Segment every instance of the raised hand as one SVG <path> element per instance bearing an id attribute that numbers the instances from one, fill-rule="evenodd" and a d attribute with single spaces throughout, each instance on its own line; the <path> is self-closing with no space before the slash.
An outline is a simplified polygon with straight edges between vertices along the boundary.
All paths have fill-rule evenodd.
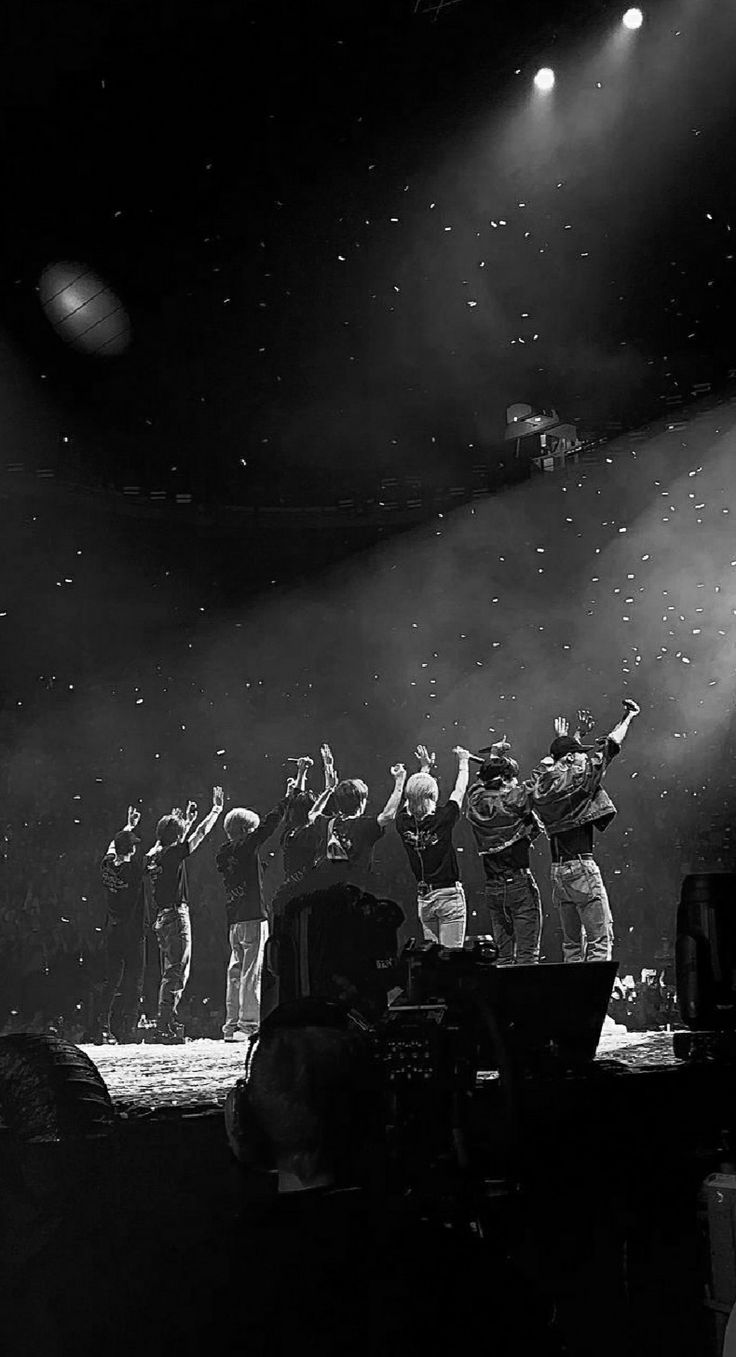
<path id="1" fill-rule="evenodd" d="M 197 812 L 197 804 L 191 800 L 187 803 L 186 815 L 186 819 L 192 821 L 196 818 Z"/>
<path id="2" fill-rule="evenodd" d="M 213 809 L 221 812 L 224 806 L 224 795 L 222 787 L 216 786 L 213 789 Z"/>
<path id="3" fill-rule="evenodd" d="M 402 778 L 406 776 L 406 771 L 405 767 L 402 763 L 398 763 L 391 766 L 390 771 L 392 776 L 397 779 Z"/>
<path id="4" fill-rule="evenodd" d="M 329 745 L 326 743 L 321 744 L 321 754 L 326 771 L 334 768 L 334 757 Z"/>
<path id="5" fill-rule="evenodd" d="M 307 768 L 311 768 L 313 765 L 313 759 L 309 756 L 300 756 L 297 761 L 297 765 L 298 769 Z"/>
<path id="6" fill-rule="evenodd" d="M 636 702 L 629 698 L 625 698 L 623 701 L 623 705 L 626 710 L 630 714 L 632 718 L 637 716 L 640 714 L 641 708 Z"/>
<path id="7" fill-rule="evenodd" d="M 430 752 L 426 746 L 419 744 L 415 751 L 417 759 L 424 765 L 430 767 L 434 766 L 436 760 L 436 756 L 434 752 Z"/>
<path id="8" fill-rule="evenodd" d="M 556 736 L 560 737 L 568 735 L 569 731 L 569 722 L 565 717 L 559 716 L 554 719 L 554 727 Z"/>
<path id="9" fill-rule="evenodd" d="M 457 756 L 459 762 L 469 762 L 471 756 L 468 750 L 459 746 L 454 747 L 452 752 Z"/>
<path id="10" fill-rule="evenodd" d="M 298 785 L 297 779 L 293 777 L 288 777 L 286 784 L 286 792 L 287 796 L 291 796 L 296 789 Z"/>
<path id="11" fill-rule="evenodd" d="M 578 726 L 581 731 L 589 732 L 595 726 L 596 722 L 590 710 L 586 709 L 579 709 L 577 713 Z"/>
<path id="12" fill-rule="evenodd" d="M 172 808 L 171 815 L 176 818 L 180 820 L 184 818 L 183 810 L 176 806 Z"/>
<path id="13" fill-rule="evenodd" d="M 140 812 L 133 806 L 128 806 L 128 818 L 127 822 L 129 828 L 134 829 L 138 824 L 140 822 L 141 816 Z"/>

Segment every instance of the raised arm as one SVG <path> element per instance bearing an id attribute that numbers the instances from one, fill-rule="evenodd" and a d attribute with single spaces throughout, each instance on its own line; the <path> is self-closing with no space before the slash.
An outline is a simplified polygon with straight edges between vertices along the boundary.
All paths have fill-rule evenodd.
<path id="1" fill-rule="evenodd" d="M 257 848 L 268 841 L 283 821 L 288 809 L 290 799 L 296 794 L 298 787 L 298 778 L 288 778 L 285 796 L 260 822 L 258 826 L 248 838 L 252 848 Z"/>
<path id="2" fill-rule="evenodd" d="M 139 823 L 141 818 L 140 813 L 134 806 L 128 806 L 127 820 L 123 830 L 127 831 L 131 831 L 135 829 Z M 114 836 L 107 849 L 107 854 L 114 853 L 115 851 Z"/>
<path id="3" fill-rule="evenodd" d="M 211 831 L 221 814 L 224 807 L 223 789 L 216 786 L 213 790 L 213 804 L 210 811 L 188 837 L 190 853 L 195 852 L 205 838 Z"/>
<path id="4" fill-rule="evenodd" d="M 334 756 L 328 743 L 323 743 L 321 747 L 325 780 L 325 790 L 333 791 L 338 781 L 334 760 Z"/>
<path id="5" fill-rule="evenodd" d="M 308 822 L 310 825 L 314 824 L 323 812 L 332 794 L 333 787 L 326 787 L 324 789 L 311 808 L 308 815 Z"/>
<path id="6" fill-rule="evenodd" d="M 313 765 L 313 760 L 308 756 L 300 756 L 300 758 L 288 760 L 296 763 L 296 772 L 294 777 L 287 780 L 287 797 L 291 798 L 295 795 L 302 793 L 306 787 L 306 782 L 308 771 Z"/>
<path id="7" fill-rule="evenodd" d="M 332 752 L 330 746 L 324 742 L 321 746 L 325 780 L 325 787 L 310 810 L 308 817 L 308 824 L 313 825 L 324 811 L 330 797 L 336 786 L 338 781 Z"/>
<path id="8" fill-rule="evenodd" d="M 392 766 L 390 771 L 394 778 L 394 787 L 383 810 L 377 817 L 377 822 L 381 828 L 394 820 L 400 805 L 407 774 L 404 765 L 400 763 Z"/>
<path id="9" fill-rule="evenodd" d="M 467 789 L 469 778 L 469 767 L 470 755 L 469 751 L 461 747 L 455 747 L 453 751 L 457 756 L 458 760 L 458 771 L 455 785 L 449 799 L 454 801 L 461 807 Z"/>
<path id="10" fill-rule="evenodd" d="M 640 707 L 632 700 L 627 698 L 623 700 L 623 704 L 626 714 L 623 718 L 614 728 L 609 734 L 608 738 L 616 744 L 621 745 L 628 731 L 631 721 L 640 714 Z"/>

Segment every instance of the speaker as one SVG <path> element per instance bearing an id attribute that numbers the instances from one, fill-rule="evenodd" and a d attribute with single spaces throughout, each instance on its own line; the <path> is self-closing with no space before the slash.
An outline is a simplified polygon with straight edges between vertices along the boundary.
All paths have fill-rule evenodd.
<path id="1" fill-rule="evenodd" d="M 503 966 L 489 965 L 481 955 L 476 958 L 463 953 L 434 949 L 419 958 L 421 964 L 414 980 L 414 1003 L 427 1003 L 440 998 L 459 1014 L 472 1014 L 474 993 L 491 1015 L 493 1026 L 517 1072 L 573 1067 L 591 1061 L 595 1056 L 618 967 L 616 962 Z M 481 1042 L 480 1059 L 493 1062 L 480 1068 L 496 1068 L 497 1055 L 492 1042 Z"/>
<path id="2" fill-rule="evenodd" d="M 683 880 L 677 914 L 676 959 L 676 983 L 680 1016 L 690 1029 L 733 1029 L 736 1025 L 736 875 L 731 873 L 688 874 Z"/>
<path id="3" fill-rule="evenodd" d="M 610 960 L 577 964 L 547 964 L 495 967 L 484 995 L 494 1009 L 497 1021 L 518 1070 L 535 1069 L 550 1063 L 570 1067 L 590 1062 L 595 1057 L 619 964 Z"/>

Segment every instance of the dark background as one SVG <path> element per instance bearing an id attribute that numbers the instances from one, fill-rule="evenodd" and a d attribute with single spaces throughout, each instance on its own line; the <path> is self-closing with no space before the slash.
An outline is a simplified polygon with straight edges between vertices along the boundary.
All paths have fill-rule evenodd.
<path id="1" fill-rule="evenodd" d="M 437 12 L 415 12 L 413 0 L 315 4 L 37 3 L 7 8 L 2 57 L 2 153 L 6 209 L 0 225 L 0 296 L 7 340 L 4 449 L 91 479 L 194 491 L 199 499 L 333 503 L 341 494 L 372 492 L 383 475 L 418 475 L 430 484 L 451 484 L 503 437 L 505 407 L 515 399 L 553 406 L 588 430 L 636 423 L 693 382 L 720 382 L 731 365 L 733 14 L 724 6 L 649 5 L 642 30 L 624 34 L 617 5 L 458 2 Z M 81 260 L 108 281 L 129 311 L 134 342 L 124 359 L 91 361 L 61 346 L 39 307 L 35 286 L 43 266 L 60 259 Z M 546 62 L 557 69 L 558 87 L 546 100 L 534 95 L 531 77 Z"/>
<path id="2" fill-rule="evenodd" d="M 267 810 L 283 789 L 287 758 L 332 742 L 343 774 L 367 778 L 375 812 L 388 794 L 388 767 L 424 739 L 437 749 L 448 791 L 457 740 L 475 748 L 507 732 L 525 769 L 545 751 L 555 714 L 592 706 L 602 734 L 616 722 L 625 693 L 642 701 L 643 713 L 609 781 L 621 815 L 601 845 L 624 967 L 650 964 L 672 926 L 681 872 L 732 865 L 733 559 L 732 282 L 733 13 L 724 6 L 649 5 L 641 33 L 621 35 L 618 6 L 456 3 L 432 17 L 405 5 L 11 5 L 0 41 L 4 210 L 0 220 L 0 506 L 2 510 L 0 727 L 5 835 L 2 902 L 5 972 L 42 984 L 63 956 L 78 980 L 104 921 L 97 860 L 134 799 L 141 807 L 146 848 L 160 813 L 194 795 L 204 812 L 213 782 L 223 782 L 228 802 Z M 497 466 L 507 404 L 519 400 L 554 408 L 594 436 L 647 423 L 641 440 L 622 435 L 586 463 L 455 507 L 432 491 L 471 484 L 478 464 Z M 43 267 L 80 259 L 110 283 L 129 313 L 133 344 L 122 358 L 92 358 L 67 349 L 48 324 L 35 289 Z M 225 923 L 208 845 L 196 870 L 194 990 L 220 985 Z M 335 513 L 338 498 L 378 499 L 383 478 L 422 480 L 423 522 Z M 391 834 L 379 852 L 380 882 L 411 911 L 411 890 L 398 843 Z M 559 81 L 550 100 L 535 99 L 530 82 L 539 64 L 553 64 Z M 471 905 L 480 882 L 471 842 L 461 841 Z M 711 415 L 684 408 L 698 384 L 710 384 Z M 192 505 L 157 507 L 147 492 L 191 493 Z M 548 923 L 544 955 L 559 958 L 553 922 Z M 538 850 L 538 874 L 546 891 L 546 853 Z"/>

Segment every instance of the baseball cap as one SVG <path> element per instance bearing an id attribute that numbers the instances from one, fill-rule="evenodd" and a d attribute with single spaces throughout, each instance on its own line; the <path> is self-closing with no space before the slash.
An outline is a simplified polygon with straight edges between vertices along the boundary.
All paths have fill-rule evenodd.
<path id="1" fill-rule="evenodd" d="M 124 856 L 131 852 L 135 846 L 141 842 L 140 838 L 131 831 L 126 829 L 116 834 L 113 841 L 117 856 Z"/>
<path id="2" fill-rule="evenodd" d="M 491 786 L 496 783 L 500 783 L 504 779 L 516 776 L 518 772 L 518 765 L 515 760 L 505 757 L 494 756 L 485 760 L 479 771 L 480 778 L 486 786 Z"/>
<path id="3" fill-rule="evenodd" d="M 549 752 L 553 759 L 557 760 L 569 753 L 589 752 L 595 748 L 595 746 L 584 746 L 572 736 L 559 736 L 551 743 Z"/>

